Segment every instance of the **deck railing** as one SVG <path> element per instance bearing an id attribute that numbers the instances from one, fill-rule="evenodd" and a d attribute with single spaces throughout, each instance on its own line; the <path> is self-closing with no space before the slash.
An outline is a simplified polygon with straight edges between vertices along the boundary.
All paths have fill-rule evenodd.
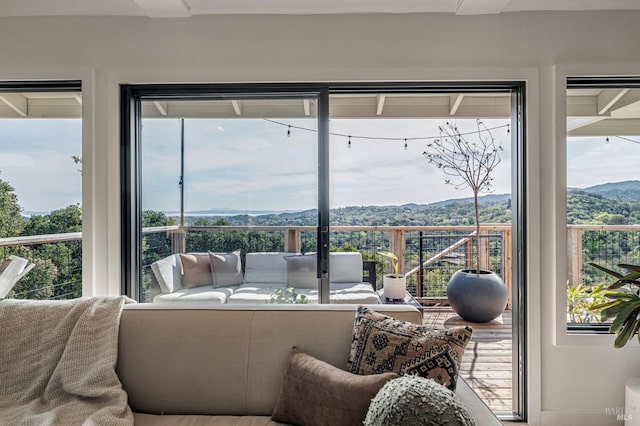
<path id="1" fill-rule="evenodd" d="M 400 270 L 408 275 L 408 289 L 417 297 L 425 301 L 446 297 L 445 288 L 448 277 L 460 267 L 471 267 L 475 257 L 474 226 L 336 226 L 331 228 L 331 244 L 340 249 L 361 251 L 365 257 L 375 258 L 375 253 L 381 249 L 393 251 L 400 260 Z M 206 238 L 235 232 L 235 239 L 228 240 L 239 248 L 256 251 L 281 251 L 302 252 L 315 250 L 316 226 L 161 226 L 144 228 L 143 278 L 150 276 L 149 264 L 172 253 L 205 250 L 220 250 L 224 247 L 200 247 L 211 242 Z M 18 284 L 14 297 L 59 299 L 81 296 L 81 248 L 82 232 L 60 234 L 0 238 L 0 259 L 5 259 L 12 254 L 25 257 L 37 264 Z M 617 263 L 640 263 L 640 225 L 569 225 L 567 229 L 568 267 L 567 276 L 570 286 L 580 283 L 593 284 L 607 280 L 587 264 L 592 260 L 614 269 Z M 499 273 L 510 290 L 512 285 L 511 226 L 507 224 L 483 225 L 481 232 L 481 248 L 478 257 L 481 267 Z M 388 265 L 379 257 L 378 277 L 388 270 Z"/>

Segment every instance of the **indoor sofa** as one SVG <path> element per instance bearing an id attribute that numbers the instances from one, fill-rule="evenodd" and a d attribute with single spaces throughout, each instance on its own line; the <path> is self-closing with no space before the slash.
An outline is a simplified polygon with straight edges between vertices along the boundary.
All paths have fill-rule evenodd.
<path id="1" fill-rule="evenodd" d="M 318 303 L 318 280 L 316 276 L 316 255 L 285 252 L 262 252 L 246 254 L 244 269 L 242 266 L 240 252 L 236 251 L 231 253 L 201 253 L 173 254 L 151 264 L 153 302 L 161 304 L 181 302 L 196 305 L 229 304 L 269 304 L 276 290 L 292 286 L 299 297 L 303 295 L 307 303 Z M 375 290 L 375 277 L 368 282 L 363 282 L 363 260 L 360 252 L 331 252 L 330 257 L 330 299 L 332 303 L 345 304 L 379 304 L 379 297 Z M 191 284 L 186 285 L 186 279 L 194 275 L 190 271 L 200 271 Z"/>
<path id="2" fill-rule="evenodd" d="M 128 403 L 134 413 L 136 425 L 185 425 L 196 426 L 219 425 L 253 426 L 282 424 L 270 420 L 280 396 L 289 355 L 294 346 L 307 354 L 341 369 L 346 369 L 352 343 L 356 305 L 267 305 L 257 306 L 223 305 L 207 308 L 190 305 L 133 304 L 124 306 L 120 321 L 117 374 L 128 397 Z M 501 424 L 462 379 L 458 379 L 456 394 L 476 420 L 477 425 L 497 425 Z M 374 308 L 377 312 L 415 323 L 421 323 L 421 315 L 414 307 L 403 305 L 379 305 Z"/>

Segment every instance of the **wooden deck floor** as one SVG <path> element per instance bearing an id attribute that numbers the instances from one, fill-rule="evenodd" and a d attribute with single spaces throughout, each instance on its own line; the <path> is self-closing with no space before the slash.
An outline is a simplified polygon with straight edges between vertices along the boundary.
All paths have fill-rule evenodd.
<path id="1" fill-rule="evenodd" d="M 493 411 L 497 413 L 512 413 L 512 345 L 511 312 L 505 312 L 494 321 L 484 324 L 469 323 L 463 320 L 449 307 L 424 307 L 423 325 L 436 328 L 469 325 L 473 330 L 472 338 L 464 353 L 460 374 Z"/>

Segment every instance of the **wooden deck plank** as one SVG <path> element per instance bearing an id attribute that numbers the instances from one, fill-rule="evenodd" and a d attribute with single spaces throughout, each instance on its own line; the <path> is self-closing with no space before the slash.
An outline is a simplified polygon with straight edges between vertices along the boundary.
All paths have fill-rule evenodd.
<path id="1" fill-rule="evenodd" d="M 465 351 L 460 369 L 460 374 L 470 386 L 485 402 L 494 412 L 512 412 L 512 380 L 513 376 L 512 367 L 512 320 L 510 311 L 505 312 L 495 320 L 484 324 L 479 324 L 467 322 L 462 319 L 449 307 L 424 307 L 423 325 L 432 328 L 449 328 L 459 326 L 470 326 L 473 330 L 472 338 Z"/>

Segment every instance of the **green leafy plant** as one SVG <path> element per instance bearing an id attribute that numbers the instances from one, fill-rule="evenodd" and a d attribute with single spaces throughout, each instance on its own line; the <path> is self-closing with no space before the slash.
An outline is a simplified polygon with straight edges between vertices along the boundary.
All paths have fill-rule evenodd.
<path id="1" fill-rule="evenodd" d="M 286 287 L 275 289 L 270 295 L 269 304 L 307 304 L 308 300 L 306 296 L 298 294 L 293 287 Z"/>
<path id="2" fill-rule="evenodd" d="M 570 322 L 579 323 L 600 322 L 600 310 L 593 307 L 606 302 L 606 298 L 603 296 L 604 285 L 600 284 L 593 287 L 585 286 L 581 283 L 576 286 L 570 286 L 567 280 L 567 305 L 569 318 Z"/>
<path id="3" fill-rule="evenodd" d="M 609 332 L 616 335 L 614 346 L 618 348 L 624 347 L 630 339 L 637 335 L 640 328 L 640 297 L 637 296 L 640 289 L 640 266 L 636 265 L 622 264 L 616 265 L 626 271 L 625 275 L 593 263 L 589 263 L 589 265 L 606 273 L 618 279 L 601 292 L 608 301 L 593 306 L 592 309 L 599 310 L 603 321 L 612 320 Z M 640 334 L 638 338 L 640 342 Z"/>
<path id="4" fill-rule="evenodd" d="M 388 251 L 379 251 L 378 254 L 389 259 L 393 270 L 393 274 L 397 276 L 400 276 L 399 271 L 399 260 L 397 256 L 393 253 Z"/>

